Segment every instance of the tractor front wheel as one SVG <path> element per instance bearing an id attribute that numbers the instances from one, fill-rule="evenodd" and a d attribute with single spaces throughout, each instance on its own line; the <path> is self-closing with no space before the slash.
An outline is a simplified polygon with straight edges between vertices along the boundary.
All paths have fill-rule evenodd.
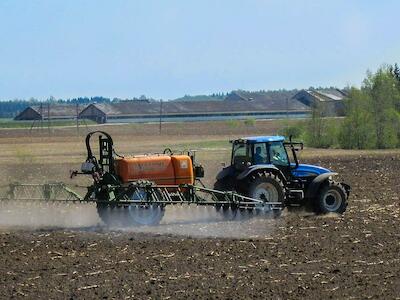
<path id="1" fill-rule="evenodd" d="M 315 209 L 317 213 L 325 214 L 328 213 L 337 213 L 342 214 L 346 210 L 347 204 L 347 194 L 343 186 L 339 183 L 333 181 L 329 181 L 324 187 L 322 187 L 320 192 L 316 200 L 315 205 Z"/>

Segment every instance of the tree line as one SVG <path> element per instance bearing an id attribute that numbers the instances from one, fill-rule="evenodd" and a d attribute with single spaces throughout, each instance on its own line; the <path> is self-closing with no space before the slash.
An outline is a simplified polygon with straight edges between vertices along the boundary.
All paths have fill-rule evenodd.
<path id="1" fill-rule="evenodd" d="M 310 119 L 304 123 L 293 126 L 286 127 L 283 133 L 292 135 L 303 138 L 305 142 L 308 146 L 320 148 L 334 147 L 338 147 L 346 149 L 380 149 L 400 147 L 400 69 L 397 63 L 393 65 L 383 65 L 375 72 L 367 71 L 367 74 L 360 88 L 353 87 L 349 88 L 349 94 L 345 101 L 345 115 L 344 119 L 330 119 L 324 118 L 323 107 L 317 102 L 313 107 Z"/>
<path id="2" fill-rule="evenodd" d="M 339 141 L 342 147 L 351 149 L 380 148 L 392 148 L 400 146 L 400 70 L 397 64 L 393 66 L 383 66 L 375 73 L 368 72 L 361 89 L 352 88 L 350 94 L 346 109 L 347 115 L 340 132 Z"/>

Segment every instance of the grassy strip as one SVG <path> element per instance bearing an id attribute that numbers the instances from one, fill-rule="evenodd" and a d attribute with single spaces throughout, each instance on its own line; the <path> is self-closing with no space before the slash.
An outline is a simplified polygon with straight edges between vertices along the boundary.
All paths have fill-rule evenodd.
<path id="1" fill-rule="evenodd" d="M 176 143 L 166 144 L 166 147 L 168 147 L 174 150 L 175 149 L 181 150 L 186 149 L 192 149 L 196 150 L 201 149 L 230 149 L 231 147 L 229 141 L 225 139 L 226 140 L 213 140 L 194 142 L 180 143 Z"/>
<path id="2" fill-rule="evenodd" d="M 33 121 L 14 121 L 13 119 L 5 118 L 0 118 L 0 128 L 8 129 L 17 128 L 31 128 L 33 124 Z M 76 124 L 76 120 L 51 120 L 50 123 L 50 127 L 71 126 L 75 126 Z M 80 120 L 79 125 L 84 127 L 86 122 L 87 125 L 96 124 L 94 121 L 89 120 L 85 120 L 85 122 L 85 123 Z M 43 128 L 47 128 L 48 124 L 47 120 L 43 120 Z M 41 126 L 39 121 L 36 121 L 34 125 L 35 129 Z"/>

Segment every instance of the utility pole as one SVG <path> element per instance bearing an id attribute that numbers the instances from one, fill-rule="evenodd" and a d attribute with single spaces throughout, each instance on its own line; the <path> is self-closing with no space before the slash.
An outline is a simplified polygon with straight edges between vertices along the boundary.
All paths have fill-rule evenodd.
<path id="1" fill-rule="evenodd" d="M 47 115 L 48 123 L 47 121 L 48 129 L 48 135 L 50 135 L 50 102 L 48 102 L 47 109 Z"/>
<path id="2" fill-rule="evenodd" d="M 163 102 L 164 101 L 160 100 L 160 107 L 159 122 L 159 133 L 161 136 L 162 130 L 162 108 Z"/>
<path id="3" fill-rule="evenodd" d="M 288 100 L 289 100 L 287 96 L 286 99 L 286 118 L 288 122 L 289 116 L 289 107 Z"/>
<path id="4" fill-rule="evenodd" d="M 79 104 L 80 103 L 76 102 L 76 124 L 77 134 L 79 134 Z"/>
<path id="5" fill-rule="evenodd" d="M 40 114 L 40 131 L 44 130 L 43 129 L 43 103 L 40 103 L 40 110 L 39 108 Z"/>

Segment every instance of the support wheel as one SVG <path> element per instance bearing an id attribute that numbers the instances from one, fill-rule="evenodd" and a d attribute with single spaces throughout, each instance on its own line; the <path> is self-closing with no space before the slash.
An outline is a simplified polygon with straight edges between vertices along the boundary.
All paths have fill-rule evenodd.
<path id="1" fill-rule="evenodd" d="M 126 207 L 127 212 L 129 217 L 126 225 L 131 226 L 158 225 L 162 219 L 164 215 L 165 211 L 165 205 L 158 203 L 152 203 L 150 199 L 162 199 L 162 195 L 157 191 L 149 192 L 142 188 L 137 188 L 139 189 L 134 189 L 131 193 L 127 194 L 128 200 L 135 201 Z M 149 203 L 139 203 L 143 201 L 147 202 Z M 134 203 L 136 200 L 138 203 Z"/>
<path id="2" fill-rule="evenodd" d="M 347 207 L 347 199 L 348 197 L 346 191 L 343 186 L 339 183 L 332 181 L 330 181 L 322 187 L 319 194 L 316 199 L 315 206 L 315 211 L 321 214 L 332 213 L 336 213 L 340 214 L 344 213 Z"/>
<path id="3" fill-rule="evenodd" d="M 100 218 L 107 226 L 114 227 L 118 227 L 125 226 L 126 224 L 127 217 L 126 210 L 122 207 L 118 206 L 114 204 L 102 203 L 97 203 L 96 208 L 97 206 L 97 211 Z"/>
<path id="4" fill-rule="evenodd" d="M 162 205 L 154 204 L 142 205 L 138 205 L 132 204 L 127 207 L 128 212 L 131 222 L 129 225 L 137 225 L 141 226 L 148 225 L 158 225 L 162 219 L 164 215 L 165 211 L 165 207 Z"/>

